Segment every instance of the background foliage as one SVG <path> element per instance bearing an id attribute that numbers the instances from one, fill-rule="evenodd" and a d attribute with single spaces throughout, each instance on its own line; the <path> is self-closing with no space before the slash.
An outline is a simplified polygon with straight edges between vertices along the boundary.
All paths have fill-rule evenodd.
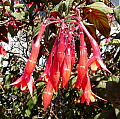
<path id="1" fill-rule="evenodd" d="M 115 7 L 112 2 L 108 0 L 104 2 L 98 0 L 94 1 L 82 0 L 84 1 L 74 0 L 65 0 L 61 3 L 60 0 L 25 0 L 21 1 L 16 4 L 17 0 L 15 1 L 11 0 L 11 2 L 7 1 L 1 1 L 0 10 L 0 40 L 4 41 L 4 43 L 9 44 L 7 51 L 7 56 L 1 57 L 0 64 L 0 78 L 2 79 L 0 83 L 0 116 L 2 119 L 9 118 L 15 119 L 18 118 L 40 118 L 45 119 L 49 118 L 64 119 L 102 119 L 110 118 L 113 119 L 120 119 L 120 92 L 119 88 L 120 82 L 120 40 L 119 26 L 118 29 L 118 33 L 110 34 L 110 28 L 114 25 L 116 21 L 120 23 L 119 6 Z M 95 25 L 87 24 L 86 23 L 86 27 L 91 30 L 89 31 L 97 40 L 101 49 L 101 55 L 108 68 L 112 73 L 111 75 L 105 72 L 99 71 L 96 72 L 96 75 L 91 74 L 90 76 L 92 85 L 92 89 L 94 93 L 107 100 L 108 101 L 103 101 L 97 98 L 95 102 L 88 105 L 80 103 L 81 102 L 76 103 L 82 90 L 78 91 L 74 88 L 64 89 L 59 89 L 58 93 L 54 94 L 52 101 L 50 105 L 47 110 L 43 110 L 42 98 L 42 94 L 45 88 L 44 81 L 36 82 L 36 90 L 32 98 L 29 93 L 22 93 L 18 87 L 6 87 L 5 85 L 9 84 L 19 78 L 23 72 L 25 65 L 30 53 L 31 49 L 31 42 L 35 37 L 39 31 L 40 24 L 46 19 L 44 18 L 52 17 L 63 18 L 66 16 L 74 15 L 73 11 L 70 9 L 74 6 L 82 11 L 83 17 L 86 13 L 89 15 L 85 19 Z M 45 62 L 51 50 L 57 29 L 55 25 L 53 24 L 46 28 L 43 42 L 41 42 L 41 46 L 38 58 L 38 63 L 33 73 L 33 78 L 34 76 L 35 81 L 44 70 L 45 66 Z M 76 78 L 76 68 L 73 69 L 73 74 L 70 78 L 69 83 L 70 86 L 75 82 Z M 79 47 L 77 37 L 76 40 L 76 52 L 79 53 Z M 90 16 L 87 12 L 90 7 L 94 12 Z M 106 40 L 106 37 L 110 37 L 111 40 L 102 44 L 102 42 Z M 94 29 L 96 26 L 100 33 L 96 33 Z M 109 24 L 107 24 L 106 20 L 109 20 Z M 103 19 L 102 16 L 105 18 L 107 19 Z M 54 35 L 49 35 L 52 33 Z M 79 57 L 79 54 L 76 55 Z M 6 61 L 6 65 L 4 64 Z"/>

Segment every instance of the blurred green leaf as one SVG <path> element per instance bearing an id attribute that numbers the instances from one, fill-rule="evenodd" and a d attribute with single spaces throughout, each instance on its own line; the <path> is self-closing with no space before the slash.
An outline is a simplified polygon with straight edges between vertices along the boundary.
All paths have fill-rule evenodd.
<path id="1" fill-rule="evenodd" d="M 34 35 L 33 36 L 39 35 L 38 34 L 40 30 L 40 24 L 38 24 L 35 28 L 35 25 L 33 29 Z"/>
<path id="2" fill-rule="evenodd" d="M 105 44 L 107 45 L 120 46 L 120 39 L 113 39 L 113 40 Z"/>
<path id="3" fill-rule="evenodd" d="M 38 97 L 34 96 L 31 98 L 30 99 L 27 103 L 28 106 L 30 110 L 33 109 L 34 106 L 37 102 L 37 98 Z"/>
<path id="4" fill-rule="evenodd" d="M 119 83 L 112 81 L 108 81 L 106 84 L 106 89 L 107 95 L 109 99 L 111 102 L 117 104 L 115 105 L 120 105 L 120 100 L 119 95 L 120 97 L 120 93 L 119 86 L 120 88 L 120 83 Z"/>
<path id="5" fill-rule="evenodd" d="M 120 5 L 119 5 L 115 7 L 114 10 L 114 14 L 116 19 L 119 24 L 120 22 L 120 13 L 119 15 L 120 11 Z"/>
<path id="6" fill-rule="evenodd" d="M 14 12 L 10 14 L 12 15 L 12 16 L 20 20 L 26 19 L 25 18 L 25 12 Z"/>
<path id="7" fill-rule="evenodd" d="M 15 4 L 14 7 L 23 8 L 25 7 L 24 4 Z"/>
<path id="8" fill-rule="evenodd" d="M 117 119 L 119 119 L 120 117 L 120 106 L 118 106 L 115 108 L 115 112 Z"/>
<path id="9" fill-rule="evenodd" d="M 110 109 L 112 110 L 103 111 L 95 116 L 94 119 L 116 119 L 116 117 L 114 109 Z"/>
<path id="10" fill-rule="evenodd" d="M 102 2 L 96 2 L 94 3 L 86 6 L 92 8 L 97 9 L 107 14 L 108 13 L 113 13 L 113 9 L 109 7 Z"/>
<path id="11" fill-rule="evenodd" d="M 26 115 L 26 117 L 29 117 L 31 114 L 31 110 L 27 109 L 26 111 L 25 109 Z"/>

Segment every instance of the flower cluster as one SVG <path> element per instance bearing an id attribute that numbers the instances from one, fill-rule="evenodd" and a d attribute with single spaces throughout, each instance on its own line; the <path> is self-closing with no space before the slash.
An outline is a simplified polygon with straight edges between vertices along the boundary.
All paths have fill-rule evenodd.
<path id="1" fill-rule="evenodd" d="M 46 88 L 43 93 L 44 110 L 45 109 L 46 109 L 50 103 L 52 98 L 53 93 L 54 91 L 58 91 L 58 88 L 68 88 L 68 82 L 70 78 L 72 70 L 74 66 L 76 57 L 75 44 L 74 40 L 76 35 L 79 39 L 80 43 L 80 54 L 79 61 L 77 67 L 77 73 L 78 71 L 77 79 L 73 86 L 76 88 L 81 89 L 83 90 L 83 94 L 80 96 L 81 102 L 82 103 L 86 102 L 86 104 L 88 104 L 95 101 L 95 97 L 99 97 L 92 92 L 91 87 L 88 69 L 91 65 L 91 69 L 95 71 L 99 68 L 101 67 L 105 70 L 111 73 L 106 67 L 103 62 L 100 56 L 100 50 L 98 45 L 95 39 L 92 37 L 79 17 L 71 16 L 65 18 L 61 20 L 50 18 L 46 19 L 40 28 L 40 31 L 36 40 L 32 47 L 31 55 L 30 56 L 26 64 L 23 75 L 17 80 L 11 84 L 9 85 L 13 85 L 20 86 L 22 91 L 26 91 L 28 86 L 29 91 L 32 96 L 34 85 L 34 81 L 32 77 L 32 73 L 36 65 L 38 54 L 40 47 L 40 42 L 42 38 L 42 36 L 46 27 L 47 26 L 53 23 L 57 24 L 59 25 L 58 32 L 58 33 L 55 40 L 50 54 L 46 63 L 46 67 L 44 71 L 40 76 L 37 81 L 45 80 L 46 84 Z M 84 35 L 85 33 L 89 40 L 93 50 L 92 57 L 89 59 L 88 57 L 86 43 L 84 39 Z"/>

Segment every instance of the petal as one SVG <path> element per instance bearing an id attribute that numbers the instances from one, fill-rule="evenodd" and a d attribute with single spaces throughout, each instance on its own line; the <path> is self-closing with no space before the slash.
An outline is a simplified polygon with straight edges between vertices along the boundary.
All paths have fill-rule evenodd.
<path id="1" fill-rule="evenodd" d="M 100 58 L 97 58 L 97 62 L 99 63 L 102 68 L 111 74 L 112 74 L 106 67 L 106 66 Z"/>
<path id="2" fill-rule="evenodd" d="M 46 109 L 50 103 L 52 99 L 53 91 L 53 87 L 51 83 L 50 82 L 49 80 L 46 87 L 45 91 L 44 89 L 43 98 L 44 107 L 45 111 Z"/>
<path id="3" fill-rule="evenodd" d="M 8 86 L 17 85 L 19 87 L 21 82 L 23 79 L 23 75 L 14 82 L 8 85 L 5 86 Z"/>
<path id="4" fill-rule="evenodd" d="M 31 97 L 33 94 L 34 82 L 33 84 L 34 80 L 32 76 L 33 75 L 28 76 L 30 77 L 25 78 L 25 80 L 27 84 L 28 88 L 30 92 Z"/>

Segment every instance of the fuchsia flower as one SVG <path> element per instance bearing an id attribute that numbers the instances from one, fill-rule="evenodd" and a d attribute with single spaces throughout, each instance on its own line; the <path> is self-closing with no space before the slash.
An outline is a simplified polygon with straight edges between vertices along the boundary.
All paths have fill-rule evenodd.
<path id="1" fill-rule="evenodd" d="M 97 70 L 97 68 L 100 68 L 100 66 L 105 70 L 111 73 L 106 67 L 103 62 L 100 56 L 100 50 L 96 41 L 95 40 L 89 33 L 83 24 L 77 17 L 72 16 L 66 18 L 63 20 L 58 20 L 54 18 L 47 18 L 44 23 L 40 28 L 40 31 L 38 35 L 37 39 L 34 44 L 33 42 L 32 49 L 32 50 L 29 58 L 26 64 L 23 75 L 13 83 L 9 84 L 9 86 L 13 85 L 17 86 L 21 88 L 21 90 L 25 92 L 29 90 L 31 95 L 32 95 L 34 87 L 35 88 L 34 84 L 34 80 L 32 76 L 32 73 L 35 68 L 39 51 L 40 47 L 40 41 L 45 29 L 45 27 L 52 23 L 60 23 L 60 27 L 58 31 L 58 36 L 57 36 L 50 54 L 47 61 L 45 70 L 42 74 L 38 79 L 37 81 L 43 79 L 43 77 L 46 82 L 46 88 L 43 94 L 44 109 L 46 109 L 50 103 L 52 98 L 53 92 L 54 90 L 58 92 L 59 84 L 63 85 L 62 86 L 62 88 L 67 87 L 71 72 L 75 62 L 75 46 L 73 36 L 75 31 L 75 34 L 79 35 L 80 41 L 80 55 L 78 67 L 78 75 L 76 83 L 75 81 L 75 86 L 76 88 L 80 88 L 83 90 L 83 94 L 80 96 L 81 102 L 82 103 L 86 102 L 86 104 L 88 104 L 95 101 L 95 97 L 99 97 L 92 92 L 91 88 L 90 79 L 88 73 L 88 67 L 92 65 L 92 69 Z M 87 54 L 87 50 L 86 45 L 84 39 L 84 34 L 85 32 L 90 41 L 93 51 L 93 55 L 88 61 Z M 72 25 L 70 27 L 69 24 L 77 24 L 77 29 L 79 29 L 80 33 L 78 34 Z M 75 20 L 78 22 L 72 21 L 66 21 L 67 18 L 77 19 Z M 54 20 L 55 21 L 47 22 L 50 20 Z M 68 22 L 68 24 L 64 24 Z"/>
<path id="2" fill-rule="evenodd" d="M 18 79 L 14 82 L 6 86 L 12 86 L 12 85 L 20 87 L 21 91 L 26 92 L 28 87 L 29 90 L 32 97 L 34 85 L 33 81 L 34 82 L 32 75 L 32 73 L 36 65 L 38 55 L 40 47 L 40 41 L 43 34 L 46 26 L 44 25 L 43 25 L 40 27 L 41 31 L 38 35 L 36 42 L 33 44 L 31 53 L 29 58 L 26 64 L 23 75 Z"/>
<path id="3" fill-rule="evenodd" d="M 48 80 L 46 88 L 43 93 L 43 99 L 44 107 L 45 111 L 46 109 L 50 103 L 52 99 L 53 91 L 53 87 L 51 83 L 50 84 L 50 80 L 49 82 Z"/>
<path id="4" fill-rule="evenodd" d="M 99 68 L 100 66 L 105 70 L 111 74 L 111 73 L 106 67 L 101 58 L 100 54 L 100 50 L 98 45 L 94 38 L 92 37 L 85 27 L 81 21 L 80 20 L 80 24 L 84 31 L 88 37 L 90 41 L 93 51 L 93 55 L 88 61 L 86 67 L 86 71 L 88 67 L 93 64 L 95 66 L 93 67 L 97 67 L 95 69 Z"/>
<path id="5" fill-rule="evenodd" d="M 71 74 L 72 66 L 72 62 L 73 64 L 72 60 L 71 47 L 71 42 L 73 38 L 72 33 L 72 31 L 68 30 L 67 46 L 66 49 L 65 56 L 63 64 L 61 68 L 62 70 L 61 71 L 62 83 L 62 87 L 63 89 L 66 85 L 67 87 L 67 84 L 69 80 Z"/>
<path id="6" fill-rule="evenodd" d="M 88 75 L 88 72 L 84 77 L 82 82 L 81 87 L 83 91 L 82 95 L 80 96 L 81 100 L 81 103 L 85 103 L 85 101 L 88 106 L 90 102 L 95 102 L 95 95 L 92 91 L 91 88 L 90 79 Z"/>
<path id="7" fill-rule="evenodd" d="M 57 52 L 55 52 L 53 62 L 51 69 L 50 76 L 50 81 L 53 87 L 57 92 L 58 88 L 58 87 L 60 75 L 59 63 L 57 57 Z"/>
<path id="8" fill-rule="evenodd" d="M 87 63 L 87 49 L 85 45 L 84 36 L 84 34 L 82 28 L 80 28 L 80 55 L 78 67 L 78 75 L 76 83 L 75 81 L 75 86 L 76 88 L 80 88 L 84 91 L 83 92 L 81 96 L 80 95 L 81 103 L 87 102 L 85 103 L 89 105 L 90 102 L 95 102 L 95 98 L 91 90 L 91 86 L 90 81 L 88 74 L 88 72 L 85 72 L 85 68 Z M 84 77 L 83 75 L 84 73 Z"/>

